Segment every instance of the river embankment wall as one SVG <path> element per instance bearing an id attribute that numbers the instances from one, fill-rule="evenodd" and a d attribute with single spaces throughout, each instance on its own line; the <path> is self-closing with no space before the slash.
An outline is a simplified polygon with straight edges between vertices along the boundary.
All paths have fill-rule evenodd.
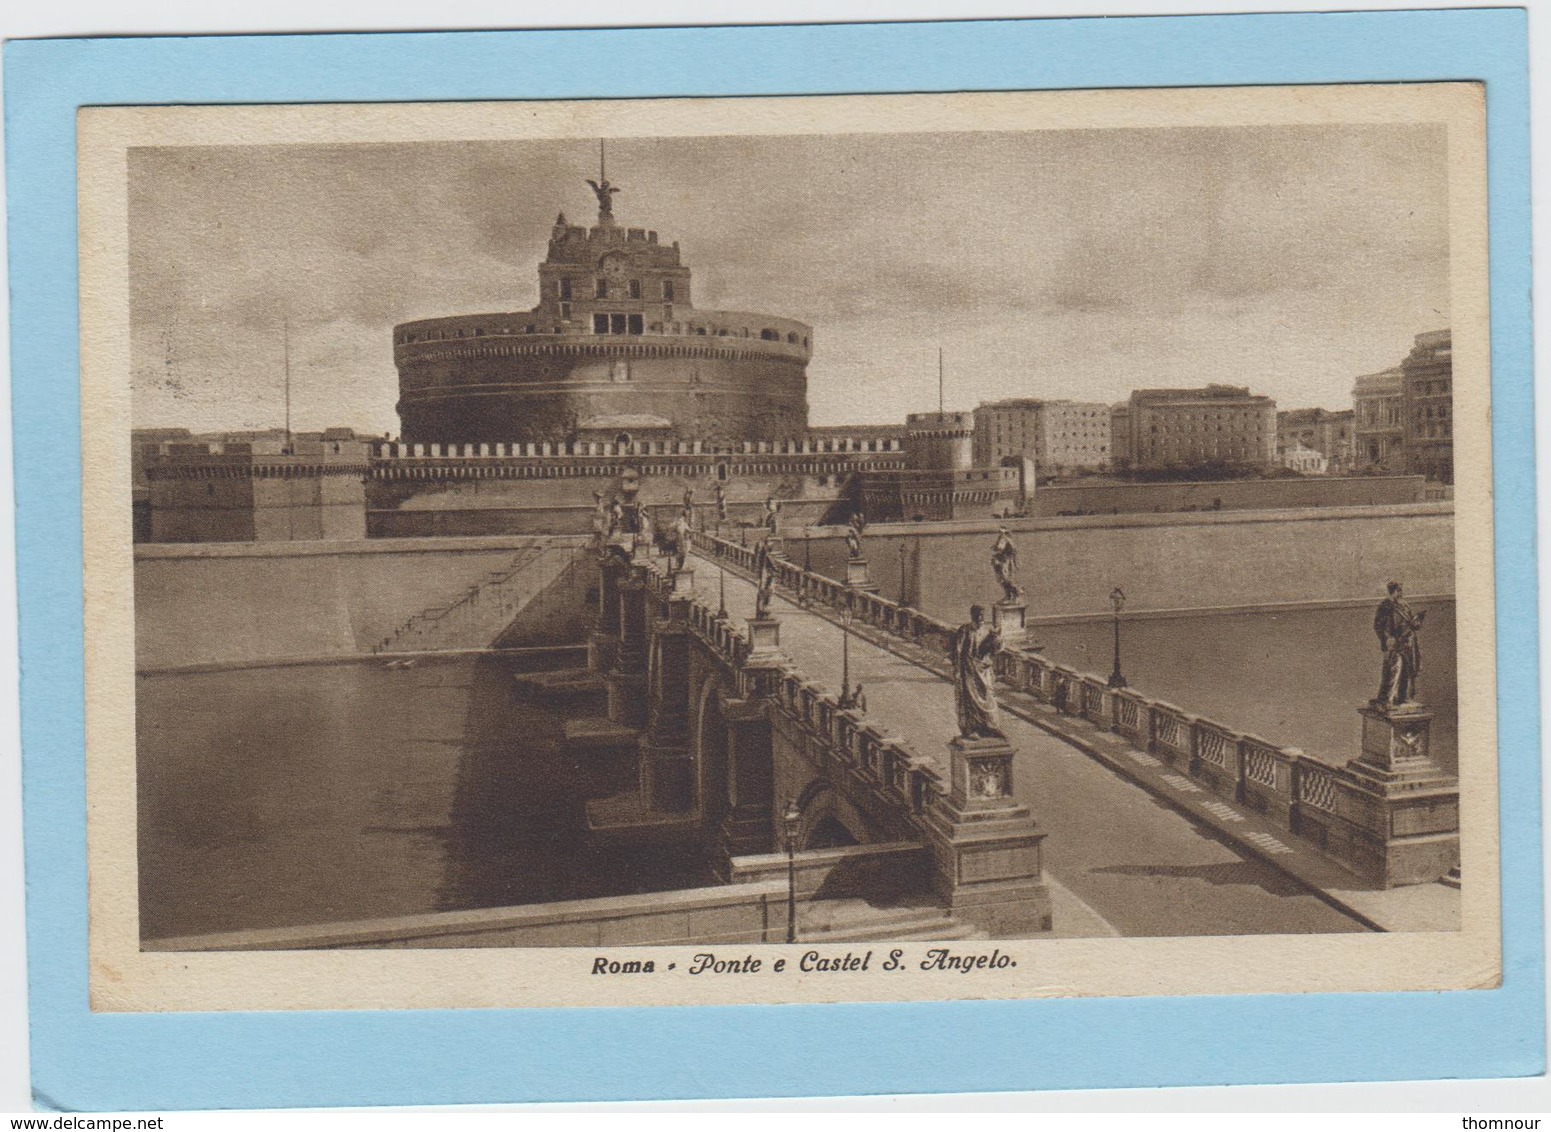
<path id="1" fill-rule="evenodd" d="M 1401 580 L 1410 595 L 1449 596 L 1456 592 L 1453 503 L 1433 502 L 1376 506 L 1012 519 L 1005 523 L 1018 550 L 1019 572 L 1031 618 L 1077 618 L 1110 614 L 1109 592 L 1117 586 L 1125 591 L 1127 613 L 1217 610 L 1285 605 L 1342 605 L 1382 599 L 1387 581 Z M 871 578 L 883 594 L 945 621 L 958 622 L 971 604 L 989 605 L 1001 596 L 989 560 L 998 522 L 978 520 L 958 522 L 872 524 L 862 538 Z M 840 527 L 784 528 L 786 557 L 836 579 L 844 579 L 846 550 Z"/>
<path id="2" fill-rule="evenodd" d="M 585 576 L 575 565 L 585 557 L 586 538 L 554 535 L 265 543 L 139 544 L 134 549 L 136 660 L 138 670 L 215 665 L 263 664 L 314 658 L 340 658 L 368 654 L 418 614 L 452 604 L 488 577 L 518 565 L 527 585 L 521 605 L 543 607 L 548 618 L 570 616 L 585 605 Z M 574 600 L 556 600 L 555 589 L 575 588 Z"/>

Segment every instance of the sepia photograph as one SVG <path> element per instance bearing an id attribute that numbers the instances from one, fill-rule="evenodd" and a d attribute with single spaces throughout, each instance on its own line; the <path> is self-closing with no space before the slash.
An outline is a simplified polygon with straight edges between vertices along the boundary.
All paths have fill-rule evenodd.
<path id="1" fill-rule="evenodd" d="M 643 1004 L 1489 988 L 1500 979 L 1482 87 L 1454 84 L 568 103 L 86 109 L 80 118 L 92 1002 L 96 1010 Z"/>

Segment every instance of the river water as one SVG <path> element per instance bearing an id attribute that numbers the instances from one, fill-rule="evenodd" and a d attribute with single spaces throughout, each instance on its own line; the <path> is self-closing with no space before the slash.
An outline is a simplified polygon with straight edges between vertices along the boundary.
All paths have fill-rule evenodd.
<path id="1" fill-rule="evenodd" d="M 1360 718 L 1356 710 L 1378 691 L 1382 655 L 1372 628 L 1373 610 L 1365 607 L 1154 618 L 1121 619 L 1122 670 L 1130 686 L 1139 692 L 1280 745 L 1302 747 L 1309 755 L 1341 764 L 1360 753 Z M 1416 603 L 1427 612 L 1423 641 L 1423 700 L 1435 713 L 1431 739 L 1434 758 L 1452 774 L 1457 769 L 1457 709 L 1454 602 Z M 1106 621 L 1035 626 L 1032 634 L 1052 660 L 1107 678 L 1112 668 L 1112 624 Z"/>
<path id="2" fill-rule="evenodd" d="M 392 669 L 376 662 L 141 676 L 137 696 L 139 851 L 142 938 L 616 895 L 714 883 L 697 858 L 664 850 L 603 848 L 584 835 L 585 801 L 632 788 L 631 768 L 572 759 L 559 743 L 561 716 L 514 693 L 510 660 L 463 657 Z"/>
<path id="3" fill-rule="evenodd" d="M 571 757 L 558 742 L 563 719 L 557 712 L 514 693 L 510 659 L 464 657 L 394 669 L 372 662 L 141 676 L 137 696 L 139 841 L 142 937 L 149 939 L 222 930 L 270 927 L 654 891 L 715 883 L 696 854 L 668 849 L 609 849 L 585 836 L 585 801 L 632 788 L 632 768 Z M 1358 704 L 1376 691 L 1379 654 L 1366 609 L 1132 620 L 1123 624 L 1124 671 L 1136 689 L 1240 729 L 1339 763 L 1357 754 Z M 1434 752 L 1452 770 L 1455 760 L 1453 604 L 1429 607 L 1425 637 L 1427 702 L 1435 708 Z M 1102 675 L 1110 670 L 1111 626 L 1090 622 L 1037 628 L 1051 658 Z"/>

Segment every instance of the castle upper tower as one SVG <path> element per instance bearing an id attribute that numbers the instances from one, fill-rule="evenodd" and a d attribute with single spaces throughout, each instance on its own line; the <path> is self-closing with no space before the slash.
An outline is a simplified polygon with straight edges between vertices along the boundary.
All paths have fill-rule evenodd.
<path id="1" fill-rule="evenodd" d="M 616 428 L 619 434 L 715 441 L 770 440 L 799 435 L 807 429 L 806 364 L 811 354 L 811 326 L 758 313 L 702 311 L 692 307 L 691 270 L 681 261 L 679 244 L 663 245 L 655 231 L 619 226 L 612 209 L 619 192 L 600 167 L 600 180 L 587 182 L 598 199 L 598 223 L 591 228 L 570 224 L 562 211 L 552 227 L 547 256 L 539 266 L 539 303 L 527 311 L 437 318 L 401 324 L 394 331 L 403 440 L 446 443 L 561 441 Z"/>

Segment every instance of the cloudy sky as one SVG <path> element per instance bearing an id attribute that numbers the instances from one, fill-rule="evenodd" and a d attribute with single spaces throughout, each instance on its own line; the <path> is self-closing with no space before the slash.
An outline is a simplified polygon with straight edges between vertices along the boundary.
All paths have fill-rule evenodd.
<path id="1" fill-rule="evenodd" d="M 1448 326 L 1446 143 L 1441 126 L 1299 126 L 611 140 L 608 153 L 619 221 L 680 240 L 700 308 L 763 311 L 815 326 L 809 393 L 813 424 L 885 423 L 936 403 L 937 347 L 944 349 L 950 409 L 1010 395 L 1117 401 L 1137 387 L 1231 382 L 1274 396 L 1282 407 L 1349 407 L 1353 377 L 1397 363 L 1417 332 Z M 277 426 L 283 413 L 283 324 L 289 323 L 294 428 L 334 425 L 397 433 L 391 329 L 396 322 L 445 314 L 526 310 L 537 300 L 537 270 L 556 211 L 591 224 L 596 206 L 583 178 L 596 175 L 596 143 L 585 141 L 132 149 L 129 167 L 135 425 L 214 429 Z"/>

